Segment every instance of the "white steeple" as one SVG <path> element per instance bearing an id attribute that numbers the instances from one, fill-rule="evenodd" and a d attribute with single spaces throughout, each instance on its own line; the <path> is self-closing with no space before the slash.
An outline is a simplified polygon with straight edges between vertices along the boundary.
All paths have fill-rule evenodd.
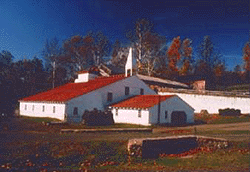
<path id="1" fill-rule="evenodd" d="M 127 59 L 127 61 L 125 67 L 125 75 L 126 77 L 131 76 L 132 76 L 133 68 L 134 66 L 135 68 L 135 62 L 133 58 L 133 51 L 132 47 L 130 47 L 129 52 Z"/>

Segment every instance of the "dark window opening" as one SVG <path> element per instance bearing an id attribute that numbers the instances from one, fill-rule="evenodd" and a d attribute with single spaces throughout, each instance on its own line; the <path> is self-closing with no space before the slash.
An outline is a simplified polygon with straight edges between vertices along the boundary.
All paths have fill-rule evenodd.
<path id="1" fill-rule="evenodd" d="M 140 95 L 144 95 L 144 89 L 141 88 L 140 91 Z"/>
<path id="2" fill-rule="evenodd" d="M 141 118 L 141 110 L 138 110 L 138 117 Z"/>
<path id="3" fill-rule="evenodd" d="M 125 87 L 125 95 L 129 95 L 129 87 Z"/>
<path id="4" fill-rule="evenodd" d="M 42 109 L 43 112 L 45 112 L 45 106 L 43 106 Z"/>
<path id="5" fill-rule="evenodd" d="M 118 116 L 118 109 L 116 109 L 116 116 Z"/>
<path id="6" fill-rule="evenodd" d="M 74 107 L 73 114 L 74 116 L 78 115 L 78 108 L 76 107 Z"/>
<path id="7" fill-rule="evenodd" d="M 32 107 L 32 111 L 34 111 L 34 104 Z"/>
<path id="8" fill-rule="evenodd" d="M 114 95 L 110 92 L 108 92 L 107 99 L 108 102 L 112 102 L 113 96 Z"/>
<path id="9" fill-rule="evenodd" d="M 55 106 L 53 106 L 53 113 L 55 113 Z"/>
<path id="10" fill-rule="evenodd" d="M 27 110 L 27 105 L 25 105 L 25 110 Z"/>
<path id="11" fill-rule="evenodd" d="M 165 111 L 165 119 L 167 119 L 168 115 L 168 113 L 169 112 Z"/>

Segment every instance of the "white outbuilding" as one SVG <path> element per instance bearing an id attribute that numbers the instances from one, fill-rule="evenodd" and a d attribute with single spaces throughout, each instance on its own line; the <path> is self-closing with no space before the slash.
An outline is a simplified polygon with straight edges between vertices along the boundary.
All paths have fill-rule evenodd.
<path id="1" fill-rule="evenodd" d="M 112 108 L 113 118 L 115 123 L 122 123 L 137 124 L 144 125 L 161 124 L 165 124 L 169 123 L 170 124 L 179 125 L 189 123 L 194 123 L 194 109 L 185 102 L 179 97 L 174 95 L 170 96 L 150 95 L 138 95 L 128 99 L 112 105 L 110 108 Z"/>

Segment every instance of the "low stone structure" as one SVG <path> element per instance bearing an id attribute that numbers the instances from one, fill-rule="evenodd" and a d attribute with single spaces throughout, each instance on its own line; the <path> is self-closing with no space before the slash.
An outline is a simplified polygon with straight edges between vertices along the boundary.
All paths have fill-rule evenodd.
<path id="1" fill-rule="evenodd" d="M 130 139 L 128 143 L 128 148 L 129 156 L 132 156 L 146 158 L 158 158 L 159 154 L 177 154 L 185 152 L 198 147 L 207 147 L 219 149 L 228 147 L 229 143 L 226 139 L 218 138 L 214 138 L 201 136 L 191 135 L 187 135 L 183 136 L 172 136 L 168 137 L 150 138 Z"/>

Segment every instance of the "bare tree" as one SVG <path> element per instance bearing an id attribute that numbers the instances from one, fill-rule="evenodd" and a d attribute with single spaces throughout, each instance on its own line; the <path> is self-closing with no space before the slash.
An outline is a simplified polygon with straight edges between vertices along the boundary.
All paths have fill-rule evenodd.
<path id="1" fill-rule="evenodd" d="M 165 38 L 156 33 L 153 32 L 153 25 L 149 20 L 143 19 L 138 19 L 135 24 L 135 28 L 134 31 L 130 31 L 128 35 L 129 40 L 130 39 L 134 46 L 136 50 L 137 67 L 140 73 L 146 73 L 151 76 L 155 69 L 156 64 L 162 45 L 165 41 Z"/>

